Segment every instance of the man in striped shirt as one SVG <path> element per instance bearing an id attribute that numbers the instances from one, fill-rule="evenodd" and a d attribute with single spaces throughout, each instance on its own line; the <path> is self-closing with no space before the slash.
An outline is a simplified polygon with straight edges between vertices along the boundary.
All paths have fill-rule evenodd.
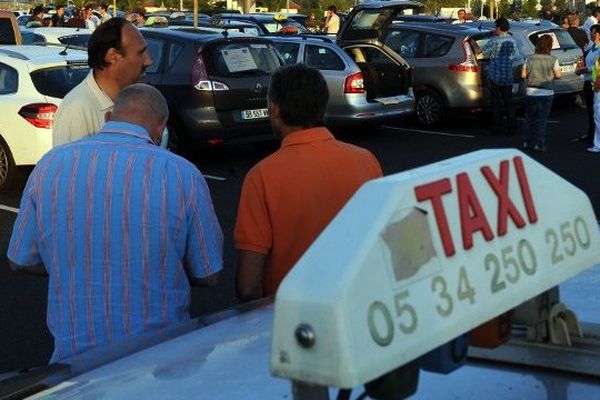
<path id="1" fill-rule="evenodd" d="M 117 98 L 112 116 L 99 133 L 54 149 L 46 154 L 31 173 L 21 201 L 20 211 L 14 227 L 8 252 L 11 267 L 16 270 L 49 275 L 47 324 L 56 342 L 51 362 L 62 361 L 96 347 L 116 343 L 133 335 L 189 319 L 190 285 L 215 285 L 218 271 L 222 270 L 222 232 L 214 212 L 208 187 L 202 175 L 191 163 L 157 146 L 168 118 L 166 99 L 155 89 L 145 84 L 134 84 L 124 89 Z"/>

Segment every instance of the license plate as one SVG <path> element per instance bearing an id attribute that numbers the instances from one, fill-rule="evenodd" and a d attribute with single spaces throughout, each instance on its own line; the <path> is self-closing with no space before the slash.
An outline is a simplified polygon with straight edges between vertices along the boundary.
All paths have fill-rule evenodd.
<path id="1" fill-rule="evenodd" d="M 572 72 L 574 72 L 576 68 L 576 64 L 572 64 L 568 65 L 560 66 L 561 73 Z"/>
<path id="2" fill-rule="evenodd" d="M 241 116 L 243 120 L 255 119 L 264 118 L 268 118 L 269 116 L 268 109 L 266 108 L 262 108 L 264 109 L 244 110 L 241 112 Z"/>

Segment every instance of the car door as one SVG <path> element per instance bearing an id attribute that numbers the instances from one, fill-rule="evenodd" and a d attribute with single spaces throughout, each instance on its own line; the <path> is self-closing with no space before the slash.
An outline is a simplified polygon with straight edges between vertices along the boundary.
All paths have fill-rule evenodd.
<path id="1" fill-rule="evenodd" d="M 419 11 L 424 7 L 421 3 L 414 1 L 391 1 L 389 2 L 381 2 L 367 3 L 359 5 L 354 8 L 346 19 L 338 34 L 337 39 L 338 44 L 345 45 L 349 43 L 358 41 L 383 46 L 384 40 L 387 33 L 387 29 L 397 17 L 403 14 L 405 10 Z"/>
<path id="2" fill-rule="evenodd" d="M 336 104 L 340 100 L 335 100 L 344 96 L 344 85 L 345 79 L 348 74 L 348 67 L 344 61 L 334 49 L 320 44 L 305 44 L 303 54 L 302 61 L 308 66 L 318 69 L 325 79 L 329 90 L 331 104 Z"/>

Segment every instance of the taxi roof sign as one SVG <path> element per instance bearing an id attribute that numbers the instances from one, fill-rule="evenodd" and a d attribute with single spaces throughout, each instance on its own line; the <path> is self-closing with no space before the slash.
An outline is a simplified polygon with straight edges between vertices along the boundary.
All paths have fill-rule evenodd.
<path id="1" fill-rule="evenodd" d="M 600 262 L 600 232 L 591 204 L 585 193 L 521 152 L 509 149 L 479 151 L 369 182 L 359 190 L 301 258 L 282 283 L 276 295 L 273 337 L 271 352 L 271 371 L 274 375 L 312 384 L 350 388 L 366 383 L 414 359 L 590 267 Z"/>

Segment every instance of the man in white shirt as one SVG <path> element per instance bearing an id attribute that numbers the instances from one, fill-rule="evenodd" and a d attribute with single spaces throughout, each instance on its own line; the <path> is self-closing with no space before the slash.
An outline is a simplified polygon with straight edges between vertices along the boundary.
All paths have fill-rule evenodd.
<path id="1" fill-rule="evenodd" d="M 90 38 L 88 45 L 88 62 L 91 70 L 87 78 L 65 96 L 58 109 L 54 119 L 53 136 L 53 147 L 61 145 L 98 132 L 104 124 L 106 112 L 111 111 L 116 98 L 121 90 L 128 85 L 138 82 L 147 67 L 153 64 L 145 41 L 140 32 L 129 22 L 122 18 L 111 18 L 96 29 Z"/>
<path id="2" fill-rule="evenodd" d="M 101 5 L 100 3 L 99 10 L 98 8 L 101 18 L 101 23 L 103 23 L 107 21 L 112 17 L 108 12 L 108 6 L 106 3 L 102 3 Z"/>
<path id="3" fill-rule="evenodd" d="M 87 4 L 84 9 L 85 13 L 85 18 L 86 28 L 91 30 L 93 31 L 97 28 L 100 23 L 100 22 L 99 18 L 95 16 L 93 12 L 94 10 L 93 6 L 91 4 Z"/>
<path id="4" fill-rule="evenodd" d="M 598 24 L 598 18 L 600 15 L 600 7 L 595 7 L 592 12 L 592 13 L 585 21 L 581 28 L 583 30 L 587 33 L 590 40 L 591 41 L 593 40 L 591 36 L 590 31 L 592 26 Z M 588 48 L 592 46 L 592 42 L 588 46 Z"/>
<path id="5" fill-rule="evenodd" d="M 340 19 L 337 13 L 337 9 L 335 5 L 330 5 L 327 10 L 327 14 L 325 22 L 325 29 L 328 34 L 337 34 L 339 30 L 340 26 Z"/>

